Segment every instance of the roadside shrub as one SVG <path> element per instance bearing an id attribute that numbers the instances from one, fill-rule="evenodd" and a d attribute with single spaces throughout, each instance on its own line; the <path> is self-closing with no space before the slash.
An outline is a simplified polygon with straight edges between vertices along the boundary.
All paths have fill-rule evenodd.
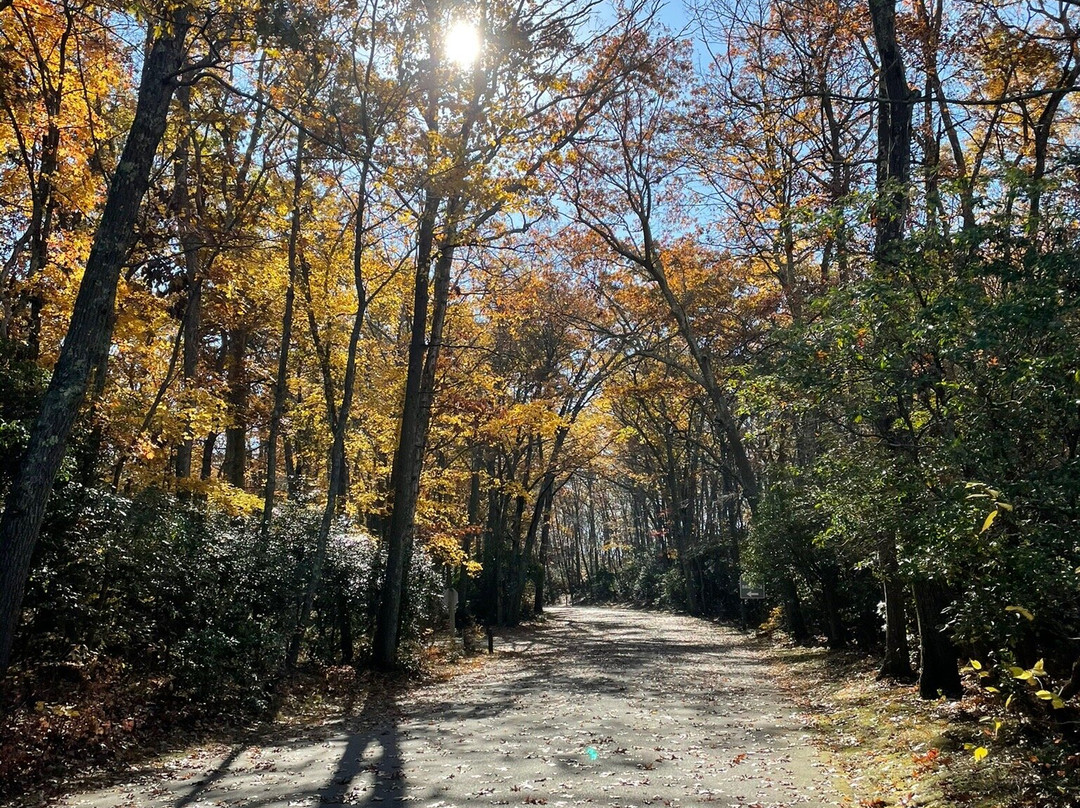
<path id="1" fill-rule="evenodd" d="M 264 538 L 254 517 L 235 517 L 185 506 L 162 492 L 146 491 L 131 499 L 98 490 L 89 492 L 70 482 L 57 494 L 40 542 L 25 601 L 28 624 L 23 636 L 22 657 L 42 661 L 101 656 L 125 660 L 135 674 L 169 674 L 177 694 L 224 709 L 261 707 L 265 690 L 282 659 L 295 614 L 296 597 L 308 575 L 306 555 L 313 538 L 314 519 L 300 511 L 282 520 Z"/>
<path id="2" fill-rule="evenodd" d="M 662 607 L 680 611 L 686 611 L 688 607 L 684 577 L 678 566 L 673 565 L 664 571 L 660 578 L 660 596 L 656 605 Z"/>
<path id="3" fill-rule="evenodd" d="M 654 554 L 644 554 L 634 557 L 623 573 L 624 579 L 629 582 L 627 595 L 631 601 L 638 605 L 651 607 L 660 605 L 663 573 L 667 566 L 667 560 L 659 558 Z"/>

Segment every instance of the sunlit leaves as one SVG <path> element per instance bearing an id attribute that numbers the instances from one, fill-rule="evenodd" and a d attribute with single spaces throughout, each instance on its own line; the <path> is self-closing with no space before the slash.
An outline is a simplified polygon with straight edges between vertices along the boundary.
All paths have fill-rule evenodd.
<path id="1" fill-rule="evenodd" d="M 1020 606 L 1011 605 L 1006 607 L 1006 611 L 1011 612 L 1015 612 L 1029 621 L 1034 621 L 1034 616 L 1030 611 L 1025 608 Z"/>

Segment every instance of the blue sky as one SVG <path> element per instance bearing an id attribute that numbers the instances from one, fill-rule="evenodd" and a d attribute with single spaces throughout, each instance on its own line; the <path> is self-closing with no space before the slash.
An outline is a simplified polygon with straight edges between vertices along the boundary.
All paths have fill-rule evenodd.
<path id="1" fill-rule="evenodd" d="M 689 20 L 689 16 L 686 9 L 684 0 L 667 0 L 661 10 L 659 16 L 660 21 L 672 29 L 673 32 L 678 32 L 686 27 Z"/>

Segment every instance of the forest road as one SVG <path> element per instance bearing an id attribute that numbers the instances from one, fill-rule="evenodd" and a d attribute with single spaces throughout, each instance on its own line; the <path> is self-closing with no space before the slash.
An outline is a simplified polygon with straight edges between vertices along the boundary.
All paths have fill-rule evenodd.
<path id="1" fill-rule="evenodd" d="M 325 808 L 406 804 L 427 807 L 520 805 L 683 806 L 715 804 L 729 808 L 840 805 L 844 802 L 828 769 L 812 745 L 795 707 L 776 684 L 765 660 L 739 633 L 706 621 L 671 615 L 609 608 L 551 608 L 544 625 L 496 637 L 496 657 L 479 669 L 360 709 L 356 714 L 291 738 L 266 739 L 259 745 L 195 749 L 145 768 L 132 782 L 97 792 L 72 795 L 58 804 L 66 806 L 196 808 L 244 806 L 248 808 Z"/>

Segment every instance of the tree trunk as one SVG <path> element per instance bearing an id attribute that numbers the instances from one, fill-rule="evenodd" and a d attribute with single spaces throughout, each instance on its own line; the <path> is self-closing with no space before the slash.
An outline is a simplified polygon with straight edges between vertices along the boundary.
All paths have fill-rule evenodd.
<path id="1" fill-rule="evenodd" d="M 958 699 L 964 694 L 959 672 L 958 653 L 944 627 L 943 610 L 949 605 L 949 597 L 941 585 L 930 581 L 923 580 L 912 583 L 920 637 L 920 658 L 919 693 L 923 699 L 935 699 L 942 695 L 952 699 Z"/>
<path id="2" fill-rule="evenodd" d="M 885 652 L 878 674 L 878 679 L 892 679 L 900 681 L 912 681 L 915 677 L 911 667 L 909 646 L 907 640 L 907 619 L 903 584 L 899 577 L 896 540 L 892 534 L 882 534 L 878 541 L 878 565 L 882 583 L 886 616 L 885 633 Z"/>
<path id="3" fill-rule="evenodd" d="M 520 494 L 515 497 L 515 502 L 512 520 L 506 531 L 506 535 L 510 538 L 507 571 L 504 584 L 505 620 L 500 620 L 500 625 L 515 626 L 519 623 L 522 604 L 521 594 L 518 589 L 519 582 L 524 582 L 527 564 L 523 550 L 521 534 L 526 497 Z"/>
<path id="4" fill-rule="evenodd" d="M 508 595 L 509 613 L 508 625 L 516 625 L 520 620 L 524 605 L 524 594 L 533 562 L 537 539 L 541 532 L 545 519 L 545 515 L 550 513 L 550 507 L 555 485 L 554 474 L 548 472 L 544 477 L 526 532 L 524 546 L 516 557 Z"/>
<path id="5" fill-rule="evenodd" d="M 469 497 L 467 503 L 467 520 L 468 528 L 462 541 L 463 563 L 457 571 L 456 580 L 459 608 L 464 610 L 469 608 L 470 588 L 471 583 L 466 564 L 473 555 L 473 531 L 480 530 L 480 520 L 481 483 L 480 475 L 483 465 L 483 452 L 480 446 L 473 446 L 471 450 Z M 456 615 L 450 615 L 453 621 L 456 627 Z"/>
<path id="6" fill-rule="evenodd" d="M 1029 181 L 1027 234 L 1033 241 L 1037 238 L 1041 224 L 1041 205 L 1047 167 L 1048 149 L 1055 119 L 1061 103 L 1080 78 L 1080 58 L 1059 79 L 1059 86 L 1063 88 L 1050 94 L 1033 128 L 1033 151 L 1034 163 Z M 1077 34 L 1073 33 L 1071 46 L 1075 48 Z"/>
<path id="7" fill-rule="evenodd" d="M 203 441 L 203 446 L 200 467 L 200 480 L 205 481 L 211 478 L 213 470 L 214 453 L 219 433 L 210 432 Z"/>
<path id="8" fill-rule="evenodd" d="M 840 590 L 837 570 L 832 565 L 828 565 L 821 576 L 823 613 L 825 617 L 828 648 L 835 649 L 847 648 L 848 642 L 847 629 L 843 622 L 840 607 L 839 594 Z"/>
<path id="9" fill-rule="evenodd" d="M 373 643 L 373 661 L 378 668 L 389 669 L 396 665 L 404 591 L 414 538 L 414 522 L 435 389 L 436 375 L 449 296 L 454 249 L 452 233 L 448 233 L 431 270 L 434 251 L 435 222 L 441 202 L 439 195 L 428 192 L 420 222 L 414 290 L 414 300 L 405 393 L 400 432 L 391 475 L 393 502 L 388 535 L 386 570 Z M 461 199 L 454 198 L 447 207 L 447 222 L 454 223 Z M 431 313 L 430 332 L 427 323 L 430 302 Z"/>
<path id="10" fill-rule="evenodd" d="M 245 358 L 248 334 L 242 329 L 230 329 L 226 336 L 227 352 L 227 364 L 228 398 L 233 422 L 225 431 L 226 444 L 222 470 L 222 475 L 229 484 L 238 488 L 244 488 L 247 462 L 247 400 L 249 391 L 245 373 Z"/>
<path id="11" fill-rule="evenodd" d="M 805 621 L 795 581 L 790 576 L 786 576 L 781 580 L 782 596 L 784 607 L 784 612 L 788 630 L 794 642 L 798 645 L 806 645 L 810 639 L 810 634 Z"/>
<path id="12" fill-rule="evenodd" d="M 297 275 L 301 212 L 300 205 L 303 179 L 304 129 L 298 127 L 294 166 L 291 220 L 288 247 L 288 281 L 286 291 L 273 404 L 267 440 L 266 469 L 262 531 L 267 532 L 272 518 L 277 484 L 277 447 L 287 390 L 287 377 L 293 320 L 296 279 Z"/>
<path id="13" fill-rule="evenodd" d="M 134 225 L 148 185 L 153 160 L 166 127 L 176 74 L 182 68 L 187 21 L 177 20 L 154 40 L 145 59 L 134 117 L 124 149 L 111 181 L 105 207 L 95 235 L 66 336 L 36 422 L 10 490 L 0 524 L 0 672 L 8 666 L 33 553 L 51 489 L 65 453 L 72 426 L 88 386 L 93 368 L 102 368 L 111 338 L 111 327 L 119 275 L 134 238 Z"/>
<path id="14" fill-rule="evenodd" d="M 368 158 L 364 163 L 361 172 L 354 226 L 354 250 L 353 255 L 354 285 L 357 296 L 357 309 L 350 334 L 342 392 L 341 405 L 336 418 L 330 413 L 334 425 L 327 490 L 327 498 L 316 541 L 315 553 L 298 621 L 286 657 L 286 667 L 290 669 L 296 665 L 303 634 L 307 628 L 321 577 L 334 517 L 347 496 L 348 479 L 345 452 L 345 441 L 356 384 L 357 353 L 368 304 L 367 290 L 363 272 L 363 257 L 366 235 L 367 180 L 370 167 L 370 142 Z M 328 406 L 332 407 L 332 398 Z"/>
<path id="15" fill-rule="evenodd" d="M 201 313 L 201 280 L 196 273 L 197 261 L 193 258 L 188 258 L 188 252 L 185 248 L 185 259 L 188 263 L 187 269 L 188 285 L 187 289 L 188 299 L 184 314 L 183 333 L 183 350 L 182 371 L 185 387 L 189 387 L 196 375 L 198 362 L 199 336 Z M 189 435 L 185 437 L 177 448 L 175 468 L 177 478 L 183 479 L 191 476 L 194 447 L 194 436 Z"/>
<path id="16" fill-rule="evenodd" d="M 868 0 L 879 61 L 877 148 L 877 196 L 874 213 L 875 231 L 875 257 L 879 260 L 893 260 L 895 250 L 902 240 L 908 207 L 908 190 L 910 178 L 912 103 L 901 54 L 896 38 L 895 19 L 895 0 Z"/>
<path id="17" fill-rule="evenodd" d="M 898 264 L 898 248 L 903 241 L 910 171 L 912 105 L 895 29 L 895 0 L 868 0 L 880 63 L 878 119 L 878 159 L 875 257 L 881 265 L 894 271 Z M 951 697 L 962 694 L 955 649 L 943 628 L 942 610 L 947 604 L 947 598 L 939 586 L 927 581 L 912 583 L 919 628 L 921 667 L 919 681 L 920 695 L 925 698 L 936 698 L 940 692 Z M 896 624 L 894 619 L 893 645 L 899 646 L 900 640 L 897 632 L 905 630 Z M 891 663 L 903 667 L 896 657 L 899 647 L 893 647 Z M 894 611 L 897 602 L 892 598 Z"/>
<path id="18" fill-rule="evenodd" d="M 283 448 L 284 462 L 286 474 L 288 498 L 292 501 L 298 500 L 300 495 L 300 482 L 303 476 L 302 463 L 299 466 L 294 456 L 293 440 L 285 439 L 283 442 Z"/>
<path id="19" fill-rule="evenodd" d="M 197 372 L 199 352 L 199 338 L 201 314 L 201 296 L 200 249 L 202 242 L 194 222 L 198 212 L 192 200 L 188 185 L 190 166 L 190 135 L 185 134 L 177 146 L 173 201 L 179 219 L 185 266 L 185 285 L 187 297 L 182 328 L 183 342 L 182 379 L 186 390 L 192 385 Z M 177 448 L 175 468 L 177 478 L 183 479 L 191 476 L 194 444 L 194 436 L 185 436 Z M 190 88 L 185 86 L 177 93 L 186 119 L 186 124 L 190 127 Z"/>
<path id="20" fill-rule="evenodd" d="M 540 544 L 534 580 L 534 612 L 539 615 L 543 612 L 545 600 L 545 587 L 546 569 L 549 551 L 551 522 L 554 497 L 549 497 L 544 510 Z"/>
<path id="21" fill-rule="evenodd" d="M 336 601 L 339 627 L 341 661 L 343 665 L 351 665 L 354 657 L 354 644 L 351 612 L 349 608 L 349 603 L 343 582 L 338 584 Z"/>

